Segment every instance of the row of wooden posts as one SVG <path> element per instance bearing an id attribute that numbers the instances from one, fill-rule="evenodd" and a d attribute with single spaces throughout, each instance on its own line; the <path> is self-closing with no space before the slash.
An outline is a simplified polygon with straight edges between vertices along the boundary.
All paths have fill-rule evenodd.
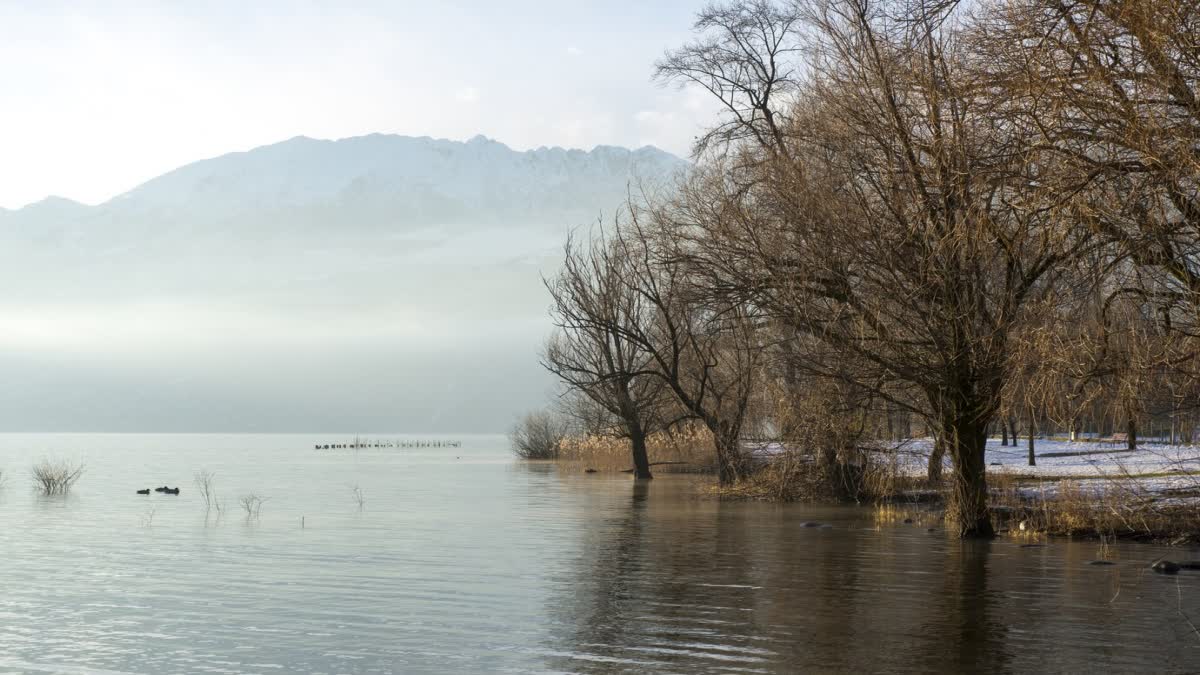
<path id="1" fill-rule="evenodd" d="M 345 449 L 393 448 L 456 448 L 461 447 L 461 441 L 451 440 L 384 440 L 355 438 L 352 442 L 340 443 L 319 443 L 315 445 L 315 449 L 320 450 Z"/>

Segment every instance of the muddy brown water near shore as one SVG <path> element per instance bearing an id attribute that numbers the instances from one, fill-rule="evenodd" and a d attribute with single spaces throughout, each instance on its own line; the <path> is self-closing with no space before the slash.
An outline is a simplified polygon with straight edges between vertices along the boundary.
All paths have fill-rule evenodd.
<path id="1" fill-rule="evenodd" d="M 1200 571 L 1160 576 L 1148 568 L 1155 558 L 1200 559 L 1200 551 L 1120 542 L 1107 550 L 1114 566 L 1089 565 L 1100 555 L 1097 542 L 1001 540 L 962 543 L 920 521 L 912 524 L 877 522 L 874 509 L 726 502 L 696 496 L 702 477 L 665 475 L 640 486 L 626 476 L 563 474 L 550 465 L 513 463 L 501 437 L 455 436 L 462 448 L 313 452 L 316 436 L 21 435 L 0 435 L 0 551 L 0 670 L 24 672 L 537 672 L 628 673 L 957 672 L 1200 671 L 1200 638 L 1189 623 L 1200 621 Z M 27 469 L 40 457 L 83 459 L 88 471 L 67 498 L 42 498 L 31 493 Z M 214 470 L 225 513 L 205 513 L 190 476 L 198 469 Z M 246 519 L 236 500 L 250 491 L 266 498 L 259 519 Z M 136 488 L 180 485 L 181 495 L 136 495 Z M 356 485 L 365 499 L 360 511 L 352 492 Z"/>

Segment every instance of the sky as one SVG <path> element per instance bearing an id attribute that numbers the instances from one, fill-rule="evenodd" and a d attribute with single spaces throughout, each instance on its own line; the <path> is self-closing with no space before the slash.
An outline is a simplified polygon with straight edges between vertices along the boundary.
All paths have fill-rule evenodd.
<path id="1" fill-rule="evenodd" d="M 18 208 L 53 194 L 96 205 L 185 163 L 300 136 L 334 139 L 377 132 L 464 140 L 480 133 L 522 150 L 541 146 L 654 145 L 685 157 L 698 130 L 711 122 L 716 109 L 701 93 L 653 83 L 653 64 L 667 48 L 684 44 L 700 0 L 613 1 L 555 0 L 404 2 L 205 1 L 65 2 L 54 0 L 0 0 L 0 208 Z"/>

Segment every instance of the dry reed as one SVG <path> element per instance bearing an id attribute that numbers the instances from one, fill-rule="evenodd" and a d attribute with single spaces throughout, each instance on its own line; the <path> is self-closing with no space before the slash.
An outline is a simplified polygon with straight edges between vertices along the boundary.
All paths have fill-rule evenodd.
<path id="1" fill-rule="evenodd" d="M 670 431 L 651 434 L 647 439 L 647 452 L 654 472 L 671 473 L 688 473 L 712 471 L 715 464 L 715 451 L 711 435 L 704 427 L 697 425 L 688 425 Z M 628 439 L 596 435 L 567 436 L 561 440 L 558 458 L 561 466 L 572 471 L 626 472 L 632 470 L 631 445 Z"/>

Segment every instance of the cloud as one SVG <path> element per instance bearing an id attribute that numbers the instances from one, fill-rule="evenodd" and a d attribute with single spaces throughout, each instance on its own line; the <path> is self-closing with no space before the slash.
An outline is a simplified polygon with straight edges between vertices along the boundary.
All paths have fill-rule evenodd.
<path id="1" fill-rule="evenodd" d="M 576 46 L 571 45 L 566 48 L 566 53 L 571 56 L 579 56 L 584 53 L 582 49 Z"/>

